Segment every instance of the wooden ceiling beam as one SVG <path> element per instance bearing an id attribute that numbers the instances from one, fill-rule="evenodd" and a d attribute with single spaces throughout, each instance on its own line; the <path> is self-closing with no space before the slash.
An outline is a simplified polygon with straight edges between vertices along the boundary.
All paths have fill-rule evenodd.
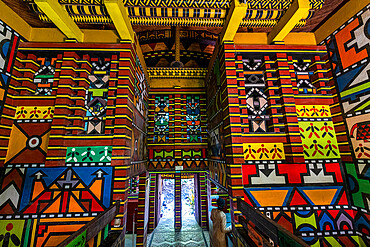
<path id="1" fill-rule="evenodd" d="M 123 5 L 123 1 L 121 0 L 104 0 L 104 4 L 113 22 L 121 40 L 131 40 L 131 42 L 134 42 L 135 38 L 135 34 L 132 27 L 130 20 L 128 16 L 128 12 L 127 8 Z"/>
<path id="2" fill-rule="evenodd" d="M 243 3 L 240 3 L 239 0 L 233 0 L 227 16 L 225 22 L 224 26 L 220 34 L 220 41 L 221 45 L 224 41 L 232 41 L 234 38 L 235 34 L 236 34 L 241 22 L 242 22 L 243 18 L 245 18 L 247 9 L 247 5 Z"/>
<path id="3" fill-rule="evenodd" d="M 37 5 L 48 17 L 58 28 L 68 39 L 75 39 L 79 42 L 83 42 L 84 38 L 84 34 L 79 28 L 69 15 L 65 9 L 59 4 L 58 0 L 34 0 Z"/>
<path id="4" fill-rule="evenodd" d="M 294 0 L 289 8 L 286 12 L 281 18 L 278 22 L 277 24 L 268 35 L 268 44 L 275 42 L 283 41 L 284 39 L 296 25 L 300 20 L 305 18 L 308 16 L 310 8 L 310 4 L 309 0 Z"/>

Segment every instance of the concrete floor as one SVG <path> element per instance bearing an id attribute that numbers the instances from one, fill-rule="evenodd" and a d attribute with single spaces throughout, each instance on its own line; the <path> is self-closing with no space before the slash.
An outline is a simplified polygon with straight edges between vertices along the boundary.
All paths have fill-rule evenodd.
<path id="1" fill-rule="evenodd" d="M 136 234 L 134 234 L 134 245 L 132 244 L 133 240 L 132 242 L 133 238 L 132 240 L 132 234 L 126 234 L 125 237 L 125 247 L 132 247 L 136 246 Z"/>
<path id="2" fill-rule="evenodd" d="M 157 227 L 152 234 L 148 235 L 147 247 L 154 247 L 158 246 L 165 247 L 201 247 L 209 247 L 209 235 L 208 231 L 203 231 L 200 227 L 196 221 L 194 217 L 187 217 L 182 219 L 182 228 L 180 232 L 175 232 L 174 227 L 174 221 L 173 216 L 169 218 L 162 218 L 159 223 Z M 131 245 L 124 245 L 128 247 Z"/>

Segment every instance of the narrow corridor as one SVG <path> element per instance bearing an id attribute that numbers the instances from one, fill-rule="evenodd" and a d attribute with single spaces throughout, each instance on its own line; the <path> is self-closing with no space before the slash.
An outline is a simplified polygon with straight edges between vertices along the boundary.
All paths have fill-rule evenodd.
<path id="1" fill-rule="evenodd" d="M 174 247 L 209 247 L 209 235 L 208 231 L 203 231 L 200 227 L 196 221 L 194 217 L 184 217 L 182 220 L 182 228 L 180 232 L 175 232 L 174 225 L 173 217 L 166 218 L 162 218 L 159 223 L 156 229 L 148 237 L 148 243 L 147 247 L 154 247 L 158 246 L 165 247 L 169 246 Z"/>

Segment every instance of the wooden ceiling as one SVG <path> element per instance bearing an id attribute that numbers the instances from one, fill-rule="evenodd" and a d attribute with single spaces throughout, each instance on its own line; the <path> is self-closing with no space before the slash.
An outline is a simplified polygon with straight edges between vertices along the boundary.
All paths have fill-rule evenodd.
<path id="1" fill-rule="evenodd" d="M 172 1 L 123 0 L 126 6 L 128 6 L 132 15 L 130 16 L 133 27 L 136 32 L 147 31 L 162 29 L 167 29 L 179 22 L 178 19 L 187 19 L 187 22 L 180 24 L 183 28 L 195 30 L 206 30 L 217 34 L 220 32 L 224 17 L 218 18 L 216 13 L 211 15 L 206 25 L 198 23 L 205 18 L 192 18 L 178 17 L 179 14 L 175 14 L 174 11 L 183 11 L 185 16 L 191 16 L 186 12 L 191 9 L 195 12 L 193 17 L 197 17 L 196 11 L 224 13 L 220 15 L 225 15 L 230 4 L 230 0 L 222 0 Z M 102 4 L 102 0 L 58 0 L 67 10 L 75 20 L 79 27 L 85 29 L 114 29 L 114 25 L 109 22 L 109 17 L 106 13 Z M 246 24 L 240 27 L 240 31 L 257 32 L 269 32 L 274 24 L 272 22 L 278 20 L 278 17 L 283 14 L 284 10 L 288 8 L 291 0 L 279 1 L 259 1 L 247 0 L 246 2 L 256 9 L 251 9 L 251 17 L 249 20 L 253 19 L 264 21 L 264 23 L 250 24 Z M 37 7 L 33 0 L 2 0 L 29 24 L 33 27 L 55 27 L 41 12 L 37 13 Z M 303 31 L 309 32 L 317 28 L 320 23 L 324 20 L 339 6 L 349 0 L 311 0 L 312 16 L 305 20 L 306 24 L 302 27 L 293 30 L 297 32 Z M 98 21 L 87 14 L 82 10 L 83 14 L 77 15 L 78 8 L 73 6 L 90 6 L 96 6 L 101 9 L 100 15 L 106 18 L 102 21 Z M 258 18 L 259 14 L 254 15 L 252 12 L 255 10 L 271 11 L 262 18 Z M 159 10 L 154 9 L 154 11 L 161 11 L 163 15 L 153 14 L 153 7 L 162 8 Z M 188 2 L 192 2 L 191 8 L 187 8 Z M 324 2 L 322 6 L 317 4 Z M 135 3 L 140 6 L 134 7 Z M 271 15 L 275 17 L 267 18 Z M 162 16 L 172 16 L 165 18 Z M 163 14 L 165 10 L 167 14 Z M 282 11 L 280 15 L 278 11 Z M 44 17 L 44 20 L 39 19 Z M 167 23 L 172 25 L 166 25 Z M 269 3 L 269 5 L 264 4 Z"/>
<path id="2" fill-rule="evenodd" d="M 192 1 L 168 0 L 122 0 L 128 9 L 131 23 L 140 43 L 148 67 L 168 67 L 174 59 L 174 26 L 181 25 L 180 42 L 182 61 L 186 67 L 198 68 L 206 67 L 213 52 L 216 41 L 225 21 L 231 0 L 196 0 Z M 269 32 L 289 7 L 292 0 L 244 0 L 249 4 L 246 16 L 243 20 L 238 32 Z M 116 30 L 106 10 L 102 0 L 58 0 L 81 29 Z M 311 8 L 309 16 L 300 22 L 299 26 L 292 30 L 296 32 L 310 32 L 316 29 L 340 7 L 350 0 L 310 0 Z M 50 28 L 55 26 L 37 6 L 33 0 L 1 0 L 6 4 L 32 27 L 39 28 Z"/>

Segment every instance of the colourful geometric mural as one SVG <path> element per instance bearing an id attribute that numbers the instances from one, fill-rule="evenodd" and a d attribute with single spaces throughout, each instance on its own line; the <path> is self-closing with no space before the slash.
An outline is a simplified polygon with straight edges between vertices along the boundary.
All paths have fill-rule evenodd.
<path id="1" fill-rule="evenodd" d="M 267 121 L 269 120 L 269 116 L 266 111 L 268 104 L 267 96 L 264 92 L 265 88 L 265 84 L 263 68 L 263 63 L 261 59 L 251 59 L 247 58 L 242 60 L 243 64 L 243 70 L 245 81 L 245 96 L 246 100 L 245 104 L 248 110 L 248 118 L 250 122 L 250 126 L 249 130 L 252 132 L 267 132 Z M 242 104 L 244 103 L 243 99 Z"/>
<path id="2" fill-rule="evenodd" d="M 28 168 L 25 175 L 24 185 L 20 202 L 20 209 L 23 214 L 35 214 L 40 213 L 45 214 L 68 213 L 81 213 L 100 212 L 109 207 L 111 198 L 112 167 L 74 167 L 72 168 L 60 167 L 54 168 Z"/>
<path id="3" fill-rule="evenodd" d="M 344 165 L 346 174 L 350 199 L 354 214 L 354 224 L 356 233 L 368 242 L 361 245 L 369 245 L 369 218 L 370 200 L 369 193 L 370 175 L 369 171 L 370 147 L 368 143 L 369 135 L 369 128 L 370 116 L 369 112 L 370 102 L 369 86 L 370 80 L 369 74 L 370 68 L 370 62 L 369 58 L 370 50 L 370 32 L 369 28 L 370 12 L 370 5 L 368 5 L 343 24 L 321 43 L 327 46 L 333 72 L 334 83 L 335 89 L 338 95 L 339 107 L 339 113 L 343 118 L 334 123 L 347 135 L 342 137 L 341 142 L 346 143 L 348 148 L 346 154 L 347 161 Z M 350 245 L 350 241 L 346 241 L 344 245 Z"/>
<path id="4" fill-rule="evenodd" d="M 351 141 L 352 147 L 352 151 L 357 159 L 370 159 L 370 142 L 369 144 L 370 134 L 369 132 L 370 128 L 370 114 L 362 114 L 360 115 L 346 118 L 347 128 L 348 126 L 349 137 Z"/>
<path id="5" fill-rule="evenodd" d="M 189 142 L 201 142 L 201 128 L 200 103 L 200 99 L 199 95 L 196 95 L 192 96 L 187 96 L 187 114 L 186 118 L 187 122 L 187 138 Z"/>
<path id="6" fill-rule="evenodd" d="M 325 40 L 329 52 L 338 91 L 339 92 L 344 114 L 348 117 L 354 116 L 356 112 L 363 112 L 369 109 L 370 104 L 369 87 L 370 80 L 369 76 L 370 62 L 368 58 L 370 53 L 369 43 L 370 45 L 369 34 L 368 21 L 370 17 L 370 9 L 368 5 L 357 15 L 343 25 Z"/>
<path id="7" fill-rule="evenodd" d="M 218 35 L 202 30 L 183 30 L 175 46 L 175 28 L 141 32 L 134 41 L 122 40 L 114 44 L 96 44 L 87 39 L 92 31 L 84 28 L 85 42 L 46 43 L 22 42 L 18 50 L 19 35 L 0 21 L 0 105 L 2 114 L 0 128 L 0 246 L 56 246 L 114 203 L 121 205 L 116 217 L 120 223 L 117 228 L 109 224 L 87 245 L 95 247 L 112 231 L 126 232 L 127 217 L 132 217 L 127 208 L 128 194 L 139 203 L 137 245 L 145 245 L 148 228 L 154 229 L 159 219 L 156 211 L 162 171 L 164 178 L 175 178 L 175 228 L 181 228 L 181 177 L 194 176 L 196 183 L 198 223 L 207 229 L 209 200 L 216 184 L 228 200 L 234 234 L 239 226 L 240 213 L 234 199 L 240 198 L 313 246 L 369 246 L 370 211 L 370 95 L 370 50 L 369 33 L 370 5 L 365 8 L 325 40 L 329 55 L 324 46 L 304 45 L 245 45 L 243 35 L 256 35 L 260 28 L 272 28 L 285 13 L 293 1 L 244 1 L 248 8 L 240 27 L 253 27 L 233 41 L 225 41 L 215 47 Z M 131 1 L 124 1 L 133 24 L 209 26 L 223 26 L 231 1 Z M 103 29 L 113 29 L 112 19 L 101 0 L 58 1 L 76 23 L 85 25 L 100 24 Z M 39 25 L 50 25 L 51 20 L 33 0 L 26 2 L 32 9 Z M 170 66 L 180 42 L 180 59 L 185 68 L 167 68 L 162 70 L 161 66 Z M 310 9 L 322 8 L 324 0 L 310 0 Z M 301 27 L 314 14 L 311 9 L 296 27 Z M 152 78 L 146 78 L 146 65 L 155 66 Z M 250 236 L 256 232 L 249 226 Z M 103 13 L 82 13 L 97 10 Z M 147 49 L 143 55 L 139 47 Z M 352 158 L 344 161 L 343 156 Z"/>
<path id="8" fill-rule="evenodd" d="M 354 217 L 349 201 L 344 170 L 339 160 L 340 154 L 330 106 L 332 100 L 326 84 L 328 75 L 322 72 L 327 65 L 325 61 L 325 49 L 319 48 L 313 53 L 309 47 L 295 47 L 294 52 L 290 46 L 264 46 L 263 54 L 258 55 L 261 46 L 238 45 L 231 42 L 223 45 L 225 50 L 220 52 L 221 69 L 224 65 L 225 71 L 220 73 L 226 77 L 221 77 L 221 92 L 225 92 L 221 98 L 221 102 L 234 102 L 222 111 L 226 140 L 226 163 L 230 163 L 230 169 L 229 192 L 237 194 L 240 182 L 244 185 L 243 197 L 246 202 L 303 239 L 309 244 L 319 246 L 326 241 L 332 243 L 351 242 L 356 243 Z M 241 166 L 242 175 L 236 170 L 241 162 L 241 156 L 245 162 Z M 216 136 L 215 130 L 211 129 L 210 136 Z M 213 128 L 221 121 L 217 122 L 210 124 Z M 262 122 L 262 128 L 256 125 Z M 251 88 L 256 88 L 251 95 Z M 237 180 L 240 175 L 242 182 Z M 273 152 L 277 153 L 273 159 Z M 216 84 L 216 79 L 211 82 Z M 258 123 L 252 122 L 258 119 Z"/>
<path id="9" fill-rule="evenodd" d="M 86 163 L 90 163 L 90 165 L 100 165 L 104 163 L 110 163 L 112 159 L 112 147 L 110 146 L 91 146 L 87 147 L 68 147 L 67 149 L 65 162 L 67 164 Z"/>
<path id="10" fill-rule="evenodd" d="M 370 210 L 370 183 L 369 181 L 370 177 L 370 173 L 369 164 L 365 164 L 363 163 L 358 165 L 358 171 L 356 168 L 355 164 L 347 163 L 346 162 L 345 166 L 347 173 L 347 177 L 348 181 L 349 191 L 353 200 L 353 204 L 360 207 L 365 209 Z"/>
<path id="11" fill-rule="evenodd" d="M 155 135 L 153 139 L 154 142 L 167 142 L 168 140 L 169 124 L 168 125 L 169 119 L 169 115 L 168 111 L 169 104 L 168 100 L 169 96 L 156 96 L 155 99 Z"/>
<path id="12" fill-rule="evenodd" d="M 39 247 L 44 246 L 56 246 L 60 243 L 65 239 L 74 233 L 94 218 L 92 217 L 74 217 L 72 221 L 71 218 L 66 218 L 60 217 L 62 218 L 50 219 L 44 219 L 34 220 L 33 224 L 33 233 L 36 237 L 27 239 L 29 241 L 24 241 L 24 244 L 30 246 L 35 246 Z M 94 238 L 92 241 L 93 244 L 88 246 L 94 246 Z"/>
<path id="13" fill-rule="evenodd" d="M 6 96 L 9 80 L 11 76 L 12 67 L 16 56 L 15 55 L 18 45 L 20 38 L 19 34 L 17 33 L 10 27 L 0 20 L 0 108 L 1 106 L 0 113 L 2 110 L 4 97 Z"/>
<path id="14" fill-rule="evenodd" d="M 99 47 L 89 44 L 64 44 L 52 51 L 42 46 L 34 49 L 27 45 L 41 45 L 37 43 L 23 42 L 16 54 L 15 65 L 9 82 L 12 90 L 7 99 L 6 112 L 1 118 L 2 124 L 2 154 L 1 159 L 5 167 L 0 168 L 0 224 L 6 219 L 12 219 L 14 225 L 19 220 L 20 230 L 11 238 L 14 228 L 0 233 L 0 245 L 9 246 L 56 246 L 63 240 L 89 222 L 110 206 L 112 202 L 122 200 L 120 212 L 117 216 L 123 223 L 119 228 L 113 228 L 109 224 L 89 242 L 89 246 L 98 246 L 111 230 L 122 231 L 125 227 L 127 210 L 124 206 L 127 198 L 128 177 L 145 169 L 145 143 L 147 98 L 145 94 L 148 87 L 144 72 L 139 61 L 135 62 L 136 52 L 131 42 L 123 42 L 111 49 L 115 52 L 106 52 L 104 44 Z M 135 103 L 136 92 L 141 94 L 140 102 Z M 129 76 L 118 78 L 118 71 Z M 117 97 L 118 89 L 124 97 Z M 124 59 L 118 63 L 118 57 Z M 7 229 L 7 222 L 2 228 Z M 135 78 L 139 81 L 135 86 Z"/>
<path id="15" fill-rule="evenodd" d="M 89 89 L 86 90 L 85 102 L 86 114 L 87 120 L 85 124 L 85 130 L 87 134 L 104 134 L 104 125 L 106 113 L 107 105 L 109 73 L 110 65 L 110 61 L 105 60 L 101 59 L 92 59 L 92 64 L 93 74 L 88 76 L 90 83 Z"/>
<path id="16" fill-rule="evenodd" d="M 243 145 L 244 155 L 244 159 L 247 160 L 284 160 L 285 158 L 283 143 L 244 143 Z"/>
<path id="17" fill-rule="evenodd" d="M 295 72 L 296 80 L 297 87 L 300 94 L 316 94 L 317 92 L 317 88 L 311 83 L 311 79 L 314 73 L 314 72 L 309 70 L 312 64 L 312 59 L 305 58 L 303 59 L 295 59 L 293 60 L 293 64 Z"/>
<path id="18" fill-rule="evenodd" d="M 49 138 L 51 126 L 51 122 L 43 120 L 39 122 L 35 120 L 28 122 L 20 120 L 13 124 L 9 142 L 7 155 L 5 161 L 7 163 L 13 163 L 11 164 L 20 163 L 44 163 L 48 147 Z"/>
<path id="19" fill-rule="evenodd" d="M 51 95 L 52 93 L 52 86 L 54 81 L 55 67 L 56 58 L 47 58 L 43 57 L 45 58 L 38 58 L 36 62 L 40 63 L 40 67 L 38 71 L 34 74 L 34 78 L 33 81 L 36 85 L 37 87 L 36 88 L 35 95 Z"/>
<path id="20" fill-rule="evenodd" d="M 21 122 L 19 120 L 29 119 L 34 120 L 38 119 L 41 120 L 45 120 L 52 119 L 53 117 L 54 111 L 54 107 L 52 106 L 18 106 L 16 110 L 16 113 L 15 118 L 17 122 Z M 30 122 L 34 122 L 36 121 L 32 121 Z"/>
<path id="21" fill-rule="evenodd" d="M 333 125 L 332 121 L 299 121 L 299 129 L 302 142 L 304 150 L 305 159 L 316 159 L 335 158 L 339 158 L 340 155 L 337 142 Z"/>
<path id="22" fill-rule="evenodd" d="M 13 214 L 19 211 L 19 205 L 22 192 L 24 177 L 25 168 L 7 168 L 3 169 L 3 173 L 1 173 L 2 181 L 0 192 L 0 214 Z"/>
<path id="23" fill-rule="evenodd" d="M 312 118 L 316 119 L 317 118 L 325 118 L 327 119 L 331 117 L 330 109 L 328 105 L 296 105 L 296 109 L 298 117 L 303 118 L 311 119 Z"/>
<path id="24" fill-rule="evenodd" d="M 246 164 L 242 166 L 243 184 L 250 186 L 259 186 L 263 184 L 276 185 L 281 185 L 312 184 L 318 184 L 316 185 L 325 184 L 343 184 L 343 177 L 339 163 L 316 163 L 296 164 L 280 163 L 276 164 L 272 163 L 260 164 Z"/>
<path id="25" fill-rule="evenodd" d="M 21 246 L 22 237 L 23 235 L 24 225 L 25 221 L 23 220 L 0 220 L 0 243 L 2 243 L 1 247 L 2 246 Z"/>
<path id="26" fill-rule="evenodd" d="M 343 194 L 343 186 L 326 186 L 314 187 L 306 186 L 304 187 L 287 187 L 265 188 L 245 188 L 246 195 L 251 202 L 258 207 L 281 207 L 303 205 L 317 206 L 324 205 L 333 205 L 337 204 Z"/>
<path id="27" fill-rule="evenodd" d="M 148 94 L 147 87 L 147 83 L 144 72 L 142 66 L 138 57 L 136 57 L 135 78 L 135 82 L 134 87 L 135 85 L 135 91 L 134 104 L 143 117 L 146 117 L 147 111 L 146 113 L 147 105 L 147 100 Z"/>

